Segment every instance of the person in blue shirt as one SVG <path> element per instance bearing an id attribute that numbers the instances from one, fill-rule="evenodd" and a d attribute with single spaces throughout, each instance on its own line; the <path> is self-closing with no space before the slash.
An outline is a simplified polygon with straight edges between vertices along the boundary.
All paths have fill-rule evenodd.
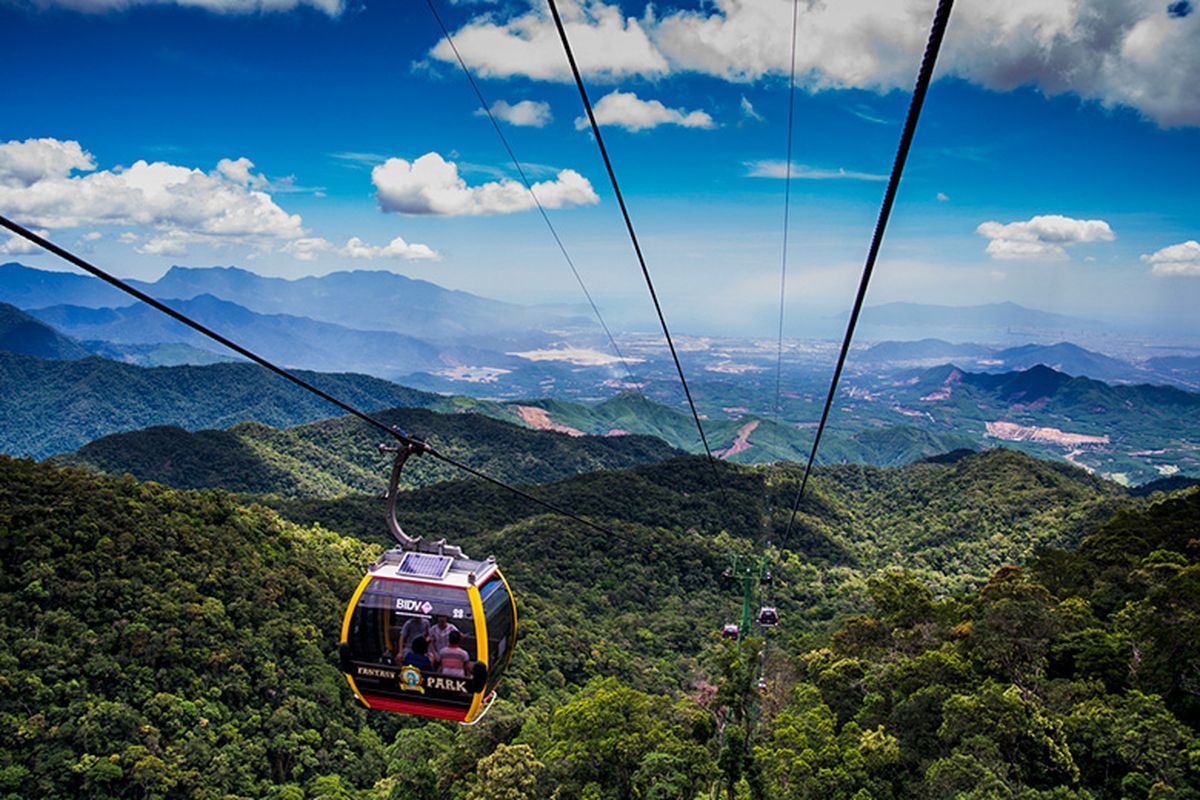
<path id="1" fill-rule="evenodd" d="M 411 642 L 411 650 L 404 656 L 403 665 L 409 665 L 414 666 L 423 671 L 432 671 L 433 665 L 427 654 L 428 650 L 428 641 L 423 637 L 418 637 Z"/>

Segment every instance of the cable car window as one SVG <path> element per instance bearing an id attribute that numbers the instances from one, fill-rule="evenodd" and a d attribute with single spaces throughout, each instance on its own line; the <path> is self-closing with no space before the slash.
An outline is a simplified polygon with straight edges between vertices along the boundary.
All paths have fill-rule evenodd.
<path id="1" fill-rule="evenodd" d="M 489 692 L 499 681 L 504 672 L 511 657 L 514 630 L 514 619 L 511 596 L 503 580 L 497 573 L 491 577 L 480 590 L 481 599 L 487 623 L 489 657 L 490 661 L 487 688 Z"/>
<path id="2" fill-rule="evenodd" d="M 364 589 L 351 619 L 349 638 L 356 682 L 364 693 L 402 698 L 408 702 L 462 705 L 469 705 L 472 697 L 469 687 L 470 669 L 478 651 L 468 593 L 462 589 L 374 578 Z"/>

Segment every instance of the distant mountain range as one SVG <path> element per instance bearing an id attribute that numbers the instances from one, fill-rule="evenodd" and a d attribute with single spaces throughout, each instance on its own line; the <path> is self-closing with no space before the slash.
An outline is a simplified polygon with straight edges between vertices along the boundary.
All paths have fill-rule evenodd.
<path id="1" fill-rule="evenodd" d="M 431 341 L 483 341 L 498 334 L 517 336 L 524 331 L 568 323 L 571 318 L 551 309 L 505 303 L 385 271 L 349 271 L 292 280 L 266 277 L 235 267 L 193 268 L 174 266 L 155 282 L 129 280 L 132 285 L 159 299 L 191 300 L 208 294 L 261 314 L 304 317 L 357 330 L 395 332 Z M 110 308 L 129 305 L 131 298 L 95 278 L 69 273 L 38 270 L 15 263 L 0 264 L 0 299 L 26 310 L 66 304 L 90 308 Z"/>
<path id="2" fill-rule="evenodd" d="M 291 315 L 258 313 L 211 295 L 201 295 L 188 300 L 170 300 L 169 306 L 218 331 L 235 331 L 240 344 L 283 366 L 326 371 L 356 371 L 389 378 L 464 363 L 481 362 L 498 365 L 509 363 L 512 358 L 462 345 L 435 345 L 424 340 L 390 331 L 359 330 Z M 113 308 L 95 309 L 67 304 L 32 310 L 29 314 L 80 340 L 101 340 L 122 345 L 183 344 L 198 348 L 213 345 L 208 338 L 147 305 L 139 303 Z"/>
<path id="3" fill-rule="evenodd" d="M 1023 331 L 1058 331 L 1065 332 L 1100 329 L 1106 326 L 1102 322 L 1028 308 L 1012 302 L 1007 302 L 965 306 L 953 306 L 904 302 L 894 302 L 865 308 L 862 315 L 862 325 L 867 326 L 898 327 L 916 327 L 927 326 L 945 330 L 989 328 L 999 330 L 1013 329 Z"/>
<path id="4" fill-rule="evenodd" d="M 873 369 L 902 368 L 921 365 L 928 366 L 950 362 L 975 372 L 999 372 L 1030 369 L 1040 364 L 1074 376 L 1120 383 L 1157 383 L 1173 385 L 1192 390 L 1200 388 L 1200 358 L 1186 357 L 1168 357 L 1152 358 L 1136 364 L 1109 356 L 1066 341 L 1053 344 L 1029 344 L 1004 348 L 969 343 L 959 344 L 933 338 L 911 341 L 882 341 L 854 356 L 853 363 L 869 365 Z"/>

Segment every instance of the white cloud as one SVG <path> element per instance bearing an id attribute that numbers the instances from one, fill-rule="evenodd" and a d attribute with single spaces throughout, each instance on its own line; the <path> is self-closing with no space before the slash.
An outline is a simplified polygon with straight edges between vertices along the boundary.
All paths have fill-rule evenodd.
<path id="1" fill-rule="evenodd" d="M 124 10 L 131 7 L 149 5 L 176 5 L 203 9 L 211 12 L 233 14 L 251 14 L 289 11 L 302 6 L 308 6 L 331 16 L 339 15 L 344 8 L 343 0 L 37 0 L 39 6 L 56 6 L 91 13 L 101 13 Z"/>
<path id="2" fill-rule="evenodd" d="M 542 128 L 553 119 L 549 103 L 545 102 L 526 100 L 511 104 L 504 100 L 497 100 L 490 108 L 491 113 L 497 118 L 515 126 L 532 127 Z M 475 112 L 475 116 L 486 116 L 485 112 L 481 109 Z"/>
<path id="3" fill-rule="evenodd" d="M 792 163 L 790 177 L 794 179 L 821 180 L 840 180 L 885 181 L 888 176 L 879 174 L 848 170 L 843 168 L 833 169 L 825 169 Z M 745 162 L 749 177 L 759 177 L 785 179 L 789 176 L 786 160 L 761 160 Z"/>
<path id="4" fill-rule="evenodd" d="M 939 191 L 937 192 L 935 197 L 938 202 L 946 202 L 950 199 L 948 195 L 944 193 Z"/>
<path id="5" fill-rule="evenodd" d="M 138 250 L 153 255 L 181 255 L 188 245 L 201 242 L 211 244 L 234 243 L 268 247 L 277 242 L 298 239 L 304 235 L 301 217 L 282 210 L 262 187 L 271 185 L 266 177 L 253 172 L 253 163 L 244 158 L 221 160 L 212 172 L 161 162 L 138 161 L 128 167 L 98 170 L 95 160 L 77 142 L 42 139 L 0 144 L 0 210 L 36 225 L 51 228 L 116 225 L 150 228 L 155 232 Z"/>
<path id="6" fill-rule="evenodd" d="M 1190 240 L 1185 242 L 1165 247 L 1152 254 L 1140 256 L 1142 261 L 1152 264 L 1152 272 L 1157 275 L 1164 276 L 1200 276 L 1200 242 Z"/>
<path id="7" fill-rule="evenodd" d="M 716 127 L 712 117 L 704 111 L 685 111 L 681 109 L 670 109 L 658 100 L 642 100 L 634 93 L 615 91 L 605 96 L 593 106 L 593 110 L 598 124 L 622 127 L 629 131 L 634 132 L 667 124 L 690 128 L 710 129 Z M 584 130 L 591 126 L 586 116 L 575 119 L 575 129 Z"/>
<path id="8" fill-rule="evenodd" d="M 752 103 L 743 95 L 740 100 L 740 107 L 742 114 L 745 119 L 760 122 L 766 121 L 764 117 L 756 111 Z"/>
<path id="9" fill-rule="evenodd" d="M 411 161 L 393 157 L 373 169 L 372 178 L 380 208 L 386 212 L 419 215 L 441 215 L 452 216 L 514 213 L 534 208 L 536 204 L 523 184 L 511 179 L 506 179 L 470 186 L 461 178 L 456 164 L 445 160 L 435 151 Z M 572 169 L 558 171 L 555 180 L 533 183 L 533 190 L 544 207 L 551 208 L 597 203 L 599 199 L 588 180 Z"/>
<path id="10" fill-rule="evenodd" d="M 367 244 L 357 237 L 352 237 L 339 252 L 343 255 L 353 258 L 367 259 L 384 258 L 403 258 L 407 260 L 440 260 L 440 254 L 424 244 L 406 242 L 402 237 L 397 237 L 384 246 L 375 246 Z"/>
<path id="11" fill-rule="evenodd" d="M 26 239 L 11 233 L 8 239 L 2 244 L 0 244 L 0 254 L 7 255 L 21 255 L 42 252 L 42 248 Z M 47 238 L 49 234 L 47 230 L 41 229 L 32 231 L 41 237 Z"/>
<path id="12" fill-rule="evenodd" d="M 1200 46 L 1200 13 L 1183 17 L 1168 15 L 1165 5 L 1147 0 L 1110 0 L 1100 3 L 1071 0 L 961 0 L 955 7 L 938 70 L 1001 92 L 1030 84 L 1050 95 L 1069 93 L 1110 106 L 1131 106 L 1162 126 L 1200 125 Z M 581 67 L 595 80 L 634 75 L 654 79 L 673 72 L 697 72 L 746 83 L 768 75 L 787 75 L 789 63 L 792 3 L 781 0 L 713 0 L 695 9 L 657 13 L 648 5 L 641 19 L 623 18 L 620 8 L 597 0 L 581 0 L 568 6 L 568 30 Z M 883 92 L 910 87 L 925 44 L 935 0 L 859 0 L 855 2 L 802 2 L 797 37 L 797 72 L 805 89 L 856 88 Z M 505 19 L 492 10 L 482 14 L 454 34 L 469 66 L 488 76 L 567 80 L 565 60 L 548 15 L 536 6 Z M 454 60 L 444 41 L 431 52 L 436 59 Z"/>
<path id="13" fill-rule="evenodd" d="M 990 240 L 985 251 L 994 258 L 1004 260 L 1034 259 L 1043 260 L 1064 260 L 1068 258 L 1065 248 L 1080 243 L 1115 240 L 1115 235 L 1108 223 L 1102 220 L 1079 220 L 1060 215 L 1038 215 L 1029 220 L 1004 224 L 994 221 L 983 222 L 976 228 L 977 232 Z"/>
<path id="14" fill-rule="evenodd" d="M 30 139 L 22 141 L 11 141 L 0 143 L 0 186 L 15 187 L 28 187 L 47 179 L 64 179 L 74 170 L 89 171 L 95 169 L 95 163 L 91 155 L 85 152 L 77 141 L 62 141 L 50 138 Z"/>
<path id="15" fill-rule="evenodd" d="M 318 237 L 304 237 L 292 241 L 285 245 L 282 250 L 291 254 L 299 261 L 314 261 L 319 254 L 333 249 L 333 245 L 328 240 Z"/>
<path id="16" fill-rule="evenodd" d="M 82 237 L 83 241 L 91 242 L 96 241 L 103 238 L 103 234 L 98 231 L 92 231 L 85 233 Z"/>
<path id="17" fill-rule="evenodd" d="M 491 12 L 485 13 L 453 34 L 458 51 L 471 69 L 485 77 L 497 78 L 524 76 L 542 80 L 570 81 L 571 75 L 559 36 L 548 14 L 537 4 L 535 9 L 498 23 Z M 667 61 L 651 42 L 641 22 L 634 18 L 625 18 L 619 7 L 591 0 L 562 3 L 560 8 L 565 28 L 582 71 L 588 78 L 611 81 L 626 76 L 661 76 L 669 72 Z M 457 59 L 444 39 L 430 52 L 433 57 L 448 63 Z"/>

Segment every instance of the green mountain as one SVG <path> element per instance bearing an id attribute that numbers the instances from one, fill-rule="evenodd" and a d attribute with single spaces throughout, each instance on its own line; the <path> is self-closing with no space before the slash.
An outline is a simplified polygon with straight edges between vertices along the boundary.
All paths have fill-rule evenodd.
<path id="1" fill-rule="evenodd" d="M 542 399 L 509 404 L 519 414 L 522 408 L 535 408 L 546 412 L 545 422 L 590 434 L 603 435 L 619 432 L 643 433 L 656 436 L 681 449 L 695 453 L 703 452 L 694 421 L 688 414 L 646 400 L 643 396 L 630 392 L 624 392 L 604 402 L 589 405 Z M 930 431 L 907 425 L 892 425 L 886 428 L 830 431 L 823 439 L 817 463 L 868 463 L 883 466 L 894 466 L 957 448 L 977 448 L 976 441 L 951 431 Z M 738 463 L 768 463 L 778 461 L 806 461 L 811 448 L 814 428 L 800 428 L 748 415 L 739 419 L 710 419 L 704 421 L 705 434 L 716 456 Z M 531 415 L 524 413 L 527 422 Z"/>
<path id="2" fill-rule="evenodd" d="M 189 364 L 204 365 L 238 360 L 231 356 L 223 356 L 209 350 L 178 343 L 120 344 L 99 340 L 80 341 L 60 333 L 51 326 L 11 305 L 0 302 L 0 350 L 52 360 L 79 360 L 93 355 L 142 366 L 175 366 Z"/>
<path id="3" fill-rule="evenodd" d="M 201 366 L 145 368 L 94 357 L 61 363 L 0 351 L 0 451 L 42 457 L 74 450 L 103 435 L 168 423 L 188 428 L 223 427 L 250 419 L 272 425 L 288 425 L 320 419 L 329 415 L 331 407 L 325 402 L 250 363 L 229 363 Z M 402 406 L 439 408 L 451 412 L 460 406 L 454 401 L 363 375 L 299 372 L 303 378 L 362 409 Z M 475 408 L 475 401 L 461 401 L 464 407 Z"/>
<path id="4" fill-rule="evenodd" d="M 8 303 L 0 303 L 0 350 L 12 352 L 50 360 L 70 360 L 88 357 L 91 353 L 76 341 L 59 333 L 52 328 Z"/>
<path id="5" fill-rule="evenodd" d="M 269 798 L 294 800 L 471 797 L 692 799 L 719 790 L 771 798 L 972 796 L 1049 798 L 1188 797 L 1200 790 L 1189 756 L 1199 749 L 1188 666 L 1195 663 L 1198 492 L 1147 504 L 1078 472 L 1009 452 L 969 455 L 957 463 L 876 470 L 842 466 L 821 469 L 790 541 L 779 539 L 787 516 L 780 506 L 770 518 L 777 544 L 772 595 L 784 622 L 765 649 L 765 690 L 755 689 L 757 636 L 737 656 L 716 632 L 736 611 L 741 594 L 719 578 L 729 556 L 767 538 L 764 509 L 794 491 L 797 471 L 721 465 L 733 502 L 724 504 L 700 458 L 574 477 L 538 490 L 615 528 L 613 537 L 525 508 L 522 501 L 475 482 L 441 484 L 406 494 L 405 527 L 450 536 L 472 553 L 495 553 L 517 591 L 522 635 L 499 701 L 475 728 L 416 721 L 356 708 L 333 656 L 346 596 L 377 549 L 213 491 L 190 492 L 0 457 L 0 791 L 8 798 Z M 291 518 L 342 520 L 334 530 L 379 532 L 380 503 L 366 498 L 322 502 L 273 500 Z M 1029 571 L 1004 566 L 1009 537 L 1083 546 L 1047 552 Z M 964 581 L 961 543 L 967 539 L 995 549 L 971 569 L 971 590 L 944 597 L 944 587 Z"/>
<path id="6" fill-rule="evenodd" d="M 1200 454 L 1194 445 L 1200 438 L 1200 395 L 1173 387 L 1144 384 L 1112 385 L 1085 377 L 1072 377 L 1041 364 L 1027 370 L 993 374 L 970 373 L 949 364 L 929 369 L 880 389 L 869 402 L 856 409 L 856 416 L 881 412 L 887 406 L 902 419 L 936 430 L 949 429 L 982 442 L 999 442 L 1039 455 L 1065 458 L 1089 469 L 1135 484 L 1178 473 L 1200 476 Z"/>
<path id="7" fill-rule="evenodd" d="M 193 434 L 177 427 L 159 427 L 103 437 L 56 461 L 115 474 L 124 473 L 182 488 L 217 487 L 240 492 L 267 492 L 293 496 L 334 496 L 349 493 L 383 492 L 390 469 L 389 456 L 379 453 L 380 431 L 353 417 L 341 417 L 281 430 L 258 423 L 243 423 L 224 430 L 203 430 Z M 668 459 L 681 453 L 660 440 L 647 436 L 571 437 L 558 433 L 532 430 L 477 414 L 441 414 L 419 409 L 396 409 L 377 413 L 375 418 L 425 439 L 439 452 L 508 482 L 533 483 L 550 481 L 581 472 L 621 468 Z M 459 477 L 459 470 L 432 458 L 413 458 L 404 473 L 407 486 L 422 486 Z"/>

